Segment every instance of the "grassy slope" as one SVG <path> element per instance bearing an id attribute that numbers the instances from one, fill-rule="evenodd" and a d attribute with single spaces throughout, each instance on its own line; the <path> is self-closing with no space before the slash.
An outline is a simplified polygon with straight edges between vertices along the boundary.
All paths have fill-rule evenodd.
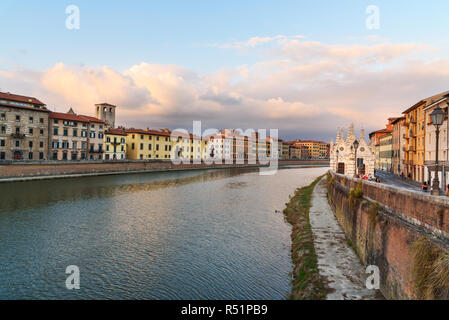
<path id="1" fill-rule="evenodd" d="M 297 190 L 284 210 L 285 219 L 292 225 L 292 259 L 294 267 L 293 274 L 291 299 L 296 300 L 315 300 L 326 298 L 327 290 L 324 280 L 320 275 L 318 270 L 317 261 L 313 239 L 312 229 L 309 220 L 309 210 L 311 206 L 312 193 L 315 186 L 322 178 L 322 176 L 314 181 L 311 185 Z"/>

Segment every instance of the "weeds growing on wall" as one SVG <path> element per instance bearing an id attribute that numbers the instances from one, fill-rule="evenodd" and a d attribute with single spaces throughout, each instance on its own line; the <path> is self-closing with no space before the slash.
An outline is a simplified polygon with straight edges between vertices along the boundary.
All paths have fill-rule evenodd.
<path id="1" fill-rule="evenodd" d="M 412 244 L 412 250 L 414 255 L 413 276 L 415 284 L 415 292 L 418 299 L 449 299 L 449 254 L 436 246 L 430 240 L 425 237 L 421 237 Z"/>
<path id="2" fill-rule="evenodd" d="M 357 200 L 361 199 L 363 196 L 362 182 L 361 184 L 360 182 L 356 189 L 352 188 L 350 190 L 349 195 L 349 199 L 348 199 L 350 206 L 351 210 L 355 210 L 354 209 L 357 203 Z"/>

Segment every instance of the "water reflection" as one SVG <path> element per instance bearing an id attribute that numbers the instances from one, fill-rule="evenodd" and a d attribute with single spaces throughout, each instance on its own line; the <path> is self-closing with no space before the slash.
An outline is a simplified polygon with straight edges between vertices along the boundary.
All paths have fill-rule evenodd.
<path id="1" fill-rule="evenodd" d="M 12 183 L 6 183 L 0 184 L 0 192 L 2 199 L 7 199 L 7 201 L 1 201 L 0 208 L 0 212 L 44 206 L 53 203 L 60 201 L 69 201 L 73 202 L 95 198 L 100 199 L 117 196 L 128 193 L 144 192 L 196 183 L 201 183 L 214 180 L 258 171 L 258 169 L 252 168 L 244 168 L 240 169 L 228 169 L 197 171 L 181 171 L 158 173 L 151 173 L 131 175 L 107 176 L 90 177 L 33 181 Z"/>
<path id="2" fill-rule="evenodd" d="M 257 169 L 231 169 L 207 171 L 172 172 L 27 182 L 0 185 L 2 196 L 0 218 L 0 299 L 284 299 L 290 290 L 290 227 L 285 223 L 280 212 L 296 188 L 311 183 L 325 168 L 280 170 L 275 176 L 260 176 Z M 81 290 L 69 291 L 65 288 L 65 270 L 68 265 L 78 265 L 81 272 Z"/>

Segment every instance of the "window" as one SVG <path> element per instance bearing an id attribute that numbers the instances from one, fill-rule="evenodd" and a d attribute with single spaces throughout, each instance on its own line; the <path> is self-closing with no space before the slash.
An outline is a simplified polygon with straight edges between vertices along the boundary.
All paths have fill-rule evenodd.
<path id="1" fill-rule="evenodd" d="M 42 160 L 44 159 L 44 154 L 45 153 L 41 152 L 39 154 L 39 159 Z"/>
<path id="2" fill-rule="evenodd" d="M 109 136 L 108 138 L 107 136 L 106 141 L 107 142 L 109 143 L 111 141 Z"/>
<path id="3" fill-rule="evenodd" d="M 63 133 L 64 136 L 68 136 L 68 129 L 64 128 Z"/>
<path id="4" fill-rule="evenodd" d="M 149 147 L 150 152 L 152 149 L 152 144 L 150 142 Z"/>
<path id="5" fill-rule="evenodd" d="M 44 129 L 40 129 L 40 135 L 44 135 Z"/>
<path id="6" fill-rule="evenodd" d="M 31 160 L 33 159 L 33 152 L 29 152 L 28 155 L 28 159 Z"/>
<path id="7" fill-rule="evenodd" d="M 57 152 L 53 152 L 52 157 L 53 160 L 57 160 L 58 159 Z"/>
<path id="8" fill-rule="evenodd" d="M 158 137 L 157 135 L 156 140 L 159 141 L 159 136 Z"/>
<path id="9" fill-rule="evenodd" d="M 0 160 L 4 160 L 6 157 L 6 153 L 4 152 L 0 152 Z"/>
<path id="10" fill-rule="evenodd" d="M 133 151 L 135 148 L 135 143 L 132 143 L 131 147 Z"/>
<path id="11" fill-rule="evenodd" d="M 34 120 L 33 117 L 29 117 L 29 123 L 33 123 Z"/>
<path id="12" fill-rule="evenodd" d="M 44 146 L 44 145 L 43 141 L 40 141 L 40 148 L 43 148 Z"/>
<path id="13" fill-rule="evenodd" d="M 100 132 L 98 135 L 98 138 L 103 139 L 104 136 L 103 133 Z"/>
<path id="14" fill-rule="evenodd" d="M 73 129 L 73 136 L 76 137 L 77 137 L 77 129 Z"/>
<path id="15" fill-rule="evenodd" d="M 15 130 L 16 134 L 20 134 L 20 127 L 16 127 Z"/>
<path id="16" fill-rule="evenodd" d="M 6 128 L 7 127 L 3 126 L 1 128 L 1 133 L 4 134 L 6 133 Z"/>
<path id="17" fill-rule="evenodd" d="M 90 138 L 95 138 L 96 135 L 95 132 L 91 132 L 90 134 Z"/>
<path id="18" fill-rule="evenodd" d="M 125 143 L 125 139 L 123 138 L 121 138 L 121 143 Z"/>
<path id="19" fill-rule="evenodd" d="M 143 150 L 144 146 L 143 148 L 143 143 L 141 143 L 140 146 L 140 150 Z"/>
<path id="20" fill-rule="evenodd" d="M 29 128 L 29 134 L 32 135 L 33 135 L 33 128 Z"/>
<path id="21" fill-rule="evenodd" d="M 5 146 L 5 140 L 0 140 L 0 146 L 3 147 Z"/>
<path id="22" fill-rule="evenodd" d="M 159 146 L 160 145 L 156 144 L 156 151 L 159 151 Z"/>
<path id="23" fill-rule="evenodd" d="M 20 116 L 16 115 L 16 122 L 20 122 Z"/>
<path id="24" fill-rule="evenodd" d="M 53 123 L 57 125 L 58 124 L 58 120 L 56 119 L 55 118 L 53 122 L 55 122 Z"/>
<path id="25" fill-rule="evenodd" d="M 81 133 L 81 137 L 87 137 L 87 131 L 84 131 L 84 129 Z"/>
<path id="26" fill-rule="evenodd" d="M 106 151 L 109 151 L 109 145 L 106 145 Z"/>
<path id="27" fill-rule="evenodd" d="M 0 120 L 6 120 L 6 114 L 2 113 L 0 116 Z"/>
<path id="28" fill-rule="evenodd" d="M 53 133 L 54 135 L 58 135 L 58 128 L 54 128 Z"/>
<path id="29" fill-rule="evenodd" d="M 76 142 L 72 142 L 72 147 L 73 149 L 77 149 L 77 142 L 75 141 Z"/>
<path id="30" fill-rule="evenodd" d="M 40 123 L 44 123 L 44 118 L 40 118 Z"/>

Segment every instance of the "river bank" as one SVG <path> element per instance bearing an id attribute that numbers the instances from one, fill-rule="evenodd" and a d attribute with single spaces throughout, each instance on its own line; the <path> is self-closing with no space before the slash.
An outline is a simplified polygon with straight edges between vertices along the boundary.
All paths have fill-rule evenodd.
<path id="1" fill-rule="evenodd" d="M 318 261 L 313 240 L 313 235 L 309 217 L 309 212 L 311 205 L 312 194 L 315 186 L 322 178 L 322 175 L 310 185 L 296 190 L 294 196 L 290 198 L 290 202 L 286 204 L 287 206 L 284 210 L 285 220 L 292 225 L 291 242 L 291 257 L 293 264 L 292 291 L 290 295 L 290 299 L 295 300 L 320 300 L 325 298 L 328 291 L 324 277 L 321 276 L 318 269 Z"/>
<path id="2" fill-rule="evenodd" d="M 0 183 L 5 182 L 16 182 L 49 179 L 72 178 L 125 174 L 136 173 L 182 171 L 196 170 L 215 169 L 244 168 L 256 168 L 267 167 L 267 164 L 255 163 L 232 164 L 220 163 L 207 164 L 205 163 L 187 163 L 175 164 L 168 160 L 151 160 L 147 161 L 133 160 L 125 160 L 121 161 L 88 161 L 72 162 L 68 161 L 64 162 L 59 161 L 29 162 L 6 164 L 0 164 Z M 282 160 L 278 162 L 278 167 L 307 166 L 328 166 L 328 161 L 316 160 Z"/>
<path id="3" fill-rule="evenodd" d="M 310 185 L 297 190 L 284 211 L 285 218 L 292 226 L 291 242 L 292 240 L 291 255 L 293 266 L 292 292 L 289 299 L 298 300 L 367 300 L 384 299 L 378 291 L 367 289 L 365 285 L 365 270 L 335 217 L 328 203 L 327 197 L 326 180 L 321 176 Z"/>

